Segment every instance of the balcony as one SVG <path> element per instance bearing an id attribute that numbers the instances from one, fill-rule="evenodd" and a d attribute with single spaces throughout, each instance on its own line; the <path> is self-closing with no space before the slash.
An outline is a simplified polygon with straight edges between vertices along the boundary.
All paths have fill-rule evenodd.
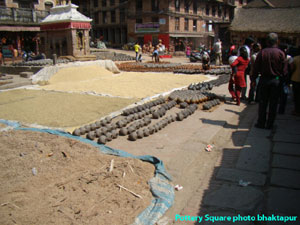
<path id="1" fill-rule="evenodd" d="M 32 9 L 18 8 L 17 8 L 0 7 L 0 24 L 4 24 L 9 25 L 7 24 L 27 25 L 38 25 L 45 17 L 49 15 L 49 11 L 40 11 Z"/>

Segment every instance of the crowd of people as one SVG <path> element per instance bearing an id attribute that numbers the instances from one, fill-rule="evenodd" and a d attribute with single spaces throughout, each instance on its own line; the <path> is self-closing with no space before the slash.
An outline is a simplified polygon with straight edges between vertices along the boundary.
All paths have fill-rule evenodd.
<path id="1" fill-rule="evenodd" d="M 246 38 L 243 46 L 237 49 L 237 47 L 232 45 L 229 50 L 229 57 L 228 61 L 232 69 L 228 87 L 229 92 L 237 105 L 240 105 L 241 100 L 247 100 L 250 105 L 254 102 L 259 102 L 258 119 L 255 125 L 258 128 L 272 129 L 277 113 L 283 114 L 285 111 L 287 96 L 289 94 L 290 84 L 292 84 L 292 88 L 295 108 L 294 113 L 296 116 L 300 116 L 300 55 L 299 48 L 295 48 L 281 43 L 279 46 L 278 35 L 275 33 L 269 33 L 266 38 L 266 44 L 265 48 L 262 48 L 260 43 L 255 43 L 254 39 L 250 37 Z M 246 98 L 247 86 L 247 75 L 250 79 L 250 84 L 248 98 Z"/>

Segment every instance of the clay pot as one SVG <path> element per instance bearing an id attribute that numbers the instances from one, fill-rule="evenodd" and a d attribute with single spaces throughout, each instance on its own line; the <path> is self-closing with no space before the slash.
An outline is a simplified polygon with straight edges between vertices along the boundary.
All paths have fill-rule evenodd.
<path id="1" fill-rule="evenodd" d="M 101 135 L 98 140 L 98 143 L 101 144 L 106 144 L 107 141 L 106 136 L 102 135 Z"/>
<path id="2" fill-rule="evenodd" d="M 96 135 L 95 131 L 91 131 L 87 134 L 87 138 L 91 140 L 94 140 L 96 136 Z"/>
<path id="3" fill-rule="evenodd" d="M 144 136 L 144 134 L 142 130 L 138 130 L 137 133 L 137 137 L 139 138 L 143 138 Z"/>
<path id="4" fill-rule="evenodd" d="M 153 119 L 158 119 L 160 116 L 161 115 L 157 112 L 153 112 L 152 115 Z"/>
<path id="5" fill-rule="evenodd" d="M 179 121 L 182 121 L 184 119 L 184 115 L 181 113 L 177 113 L 176 119 Z"/>
<path id="6" fill-rule="evenodd" d="M 116 124 L 118 128 L 122 128 L 124 125 L 122 121 L 123 120 L 121 120 L 116 123 Z"/>
<path id="7" fill-rule="evenodd" d="M 149 126 L 148 131 L 149 129 L 149 133 L 151 136 L 154 132 L 154 130 L 153 126 Z"/>
<path id="8" fill-rule="evenodd" d="M 108 132 L 109 130 L 109 132 L 113 130 L 113 127 L 109 124 L 106 126 L 107 130 Z"/>
<path id="9" fill-rule="evenodd" d="M 104 134 L 107 132 L 108 132 L 107 127 L 102 127 L 100 128 L 103 135 Z"/>
<path id="10" fill-rule="evenodd" d="M 112 129 L 114 130 L 118 128 L 119 127 L 115 124 L 117 123 L 111 123 Z"/>
<path id="11" fill-rule="evenodd" d="M 128 132 L 127 128 L 124 127 L 120 129 L 119 132 L 120 135 L 124 136 L 128 134 Z"/>
<path id="12" fill-rule="evenodd" d="M 80 130 L 80 134 L 82 135 L 86 133 L 86 131 L 84 127 L 79 128 Z"/>
<path id="13" fill-rule="evenodd" d="M 93 131 L 97 129 L 97 127 L 96 123 L 94 123 L 90 125 L 91 131 Z"/>
<path id="14" fill-rule="evenodd" d="M 136 120 L 140 118 L 139 117 L 137 113 L 133 114 L 134 116 L 135 121 Z"/>
<path id="15" fill-rule="evenodd" d="M 142 112 L 139 112 L 138 115 L 138 119 L 142 119 L 143 117 L 143 116 Z"/>
<path id="16" fill-rule="evenodd" d="M 75 129 L 72 134 L 76 136 L 80 136 L 81 134 L 81 130 L 79 129 Z"/>
<path id="17" fill-rule="evenodd" d="M 107 117 L 104 119 L 108 122 L 106 123 L 111 123 L 112 119 L 111 117 Z"/>
<path id="18" fill-rule="evenodd" d="M 134 141 L 138 140 L 137 139 L 137 133 L 135 132 L 131 133 L 129 136 L 129 140 Z"/>
<path id="19" fill-rule="evenodd" d="M 181 102 L 183 103 L 180 103 L 180 108 L 185 108 L 189 105 L 185 102 Z"/>
<path id="20" fill-rule="evenodd" d="M 135 130 L 136 129 L 132 126 L 131 126 L 127 128 L 127 133 L 130 134 L 134 132 Z"/>
<path id="21" fill-rule="evenodd" d="M 150 136 L 149 135 L 149 129 L 147 128 L 146 127 L 143 131 L 144 137 Z"/>
<path id="22" fill-rule="evenodd" d="M 85 125 L 84 127 L 87 133 L 88 132 L 92 129 L 91 128 L 90 125 Z"/>
<path id="23" fill-rule="evenodd" d="M 112 133 L 108 132 L 107 132 L 105 136 L 106 136 L 106 140 L 109 141 L 113 140 L 112 139 Z"/>
<path id="24" fill-rule="evenodd" d="M 96 125 L 98 129 L 101 125 L 101 122 L 99 121 L 98 122 L 97 120 Z"/>
<path id="25" fill-rule="evenodd" d="M 97 129 L 95 132 L 96 137 L 100 137 L 102 134 L 102 129 Z"/>
<path id="26" fill-rule="evenodd" d="M 137 107 L 137 108 L 139 112 L 143 111 L 143 109 L 141 105 L 140 105 L 138 106 Z"/>
<path id="27" fill-rule="evenodd" d="M 112 133 L 112 137 L 113 139 L 117 138 L 119 133 L 118 132 L 117 130 L 114 130 L 110 133 Z"/>

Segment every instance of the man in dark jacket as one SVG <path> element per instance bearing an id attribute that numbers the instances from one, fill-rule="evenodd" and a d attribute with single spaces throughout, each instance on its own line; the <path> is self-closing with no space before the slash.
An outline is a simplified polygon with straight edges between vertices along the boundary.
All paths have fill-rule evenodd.
<path id="1" fill-rule="evenodd" d="M 270 33 L 267 37 L 267 47 L 258 54 L 254 66 L 253 76 L 256 78 L 260 72 L 261 76 L 260 80 L 261 90 L 260 91 L 261 97 L 259 104 L 258 120 L 255 126 L 258 128 L 262 128 L 271 129 L 273 126 L 277 111 L 277 107 L 279 98 L 280 90 L 280 80 L 287 74 L 287 70 L 285 62 L 285 54 L 277 47 L 278 41 L 278 35 L 275 33 Z M 268 116 L 267 113 L 267 107 L 268 109 Z"/>

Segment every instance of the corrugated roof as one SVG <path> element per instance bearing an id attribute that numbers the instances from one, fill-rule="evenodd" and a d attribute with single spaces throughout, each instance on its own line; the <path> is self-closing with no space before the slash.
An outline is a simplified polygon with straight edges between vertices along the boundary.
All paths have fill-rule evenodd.
<path id="1" fill-rule="evenodd" d="M 231 24 L 230 30 L 234 31 L 251 32 L 266 32 L 289 33 L 300 33 L 300 8 L 239 8 L 236 12 L 233 20 Z"/>
<path id="2" fill-rule="evenodd" d="M 255 0 L 253 1 L 248 3 L 245 7 L 246 8 L 259 8 L 270 7 L 274 6 L 276 8 L 287 8 L 300 7 L 300 0 Z"/>

